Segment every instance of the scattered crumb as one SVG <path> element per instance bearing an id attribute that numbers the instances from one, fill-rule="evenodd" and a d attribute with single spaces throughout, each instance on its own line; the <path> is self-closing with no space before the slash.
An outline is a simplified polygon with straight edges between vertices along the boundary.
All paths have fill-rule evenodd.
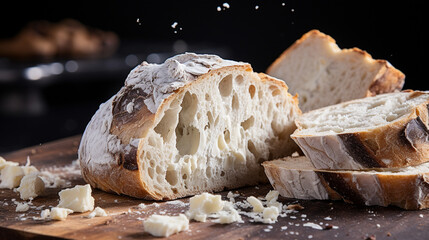
<path id="1" fill-rule="evenodd" d="M 324 229 L 325 230 L 329 230 L 333 228 L 333 225 L 329 224 L 325 226 Z"/>
<path id="2" fill-rule="evenodd" d="M 326 217 L 323 219 L 329 221 L 332 220 L 332 218 L 328 216 L 329 217 Z"/>
<path id="3" fill-rule="evenodd" d="M 305 208 L 299 204 L 290 204 L 292 205 L 288 205 L 287 208 L 289 210 L 299 210 L 297 211 L 302 210 Z"/>
<path id="4" fill-rule="evenodd" d="M 308 223 L 304 223 L 303 226 L 306 227 L 310 227 L 317 230 L 323 230 L 323 227 L 317 224 L 310 222 L 306 222 Z"/>
<path id="5" fill-rule="evenodd" d="M 382 226 L 380 224 L 376 224 L 376 227 L 379 228 Z"/>
<path id="6" fill-rule="evenodd" d="M 422 218 L 425 216 L 423 214 L 419 214 L 419 217 Z"/>
<path id="7" fill-rule="evenodd" d="M 25 203 L 16 202 L 17 206 L 16 205 L 16 210 L 14 211 L 19 212 L 25 212 L 29 210 L 29 206 L 28 204 L 24 202 Z"/>
<path id="8" fill-rule="evenodd" d="M 376 236 L 372 235 L 365 238 L 367 239 L 364 240 L 376 240 Z"/>
<path id="9" fill-rule="evenodd" d="M 387 232 L 386 236 L 387 235 L 389 238 L 392 234 L 389 232 Z"/>

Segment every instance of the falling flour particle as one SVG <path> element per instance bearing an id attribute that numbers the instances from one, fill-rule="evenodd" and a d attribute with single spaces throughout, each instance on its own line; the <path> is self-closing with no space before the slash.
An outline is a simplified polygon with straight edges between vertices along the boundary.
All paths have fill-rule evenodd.
<path id="1" fill-rule="evenodd" d="M 255 10 L 258 10 L 259 8 L 259 6 L 257 4 L 255 7 Z"/>
<path id="2" fill-rule="evenodd" d="M 175 22 L 171 25 L 172 28 L 176 28 L 176 27 L 178 24 L 179 23 Z"/>
<path id="3" fill-rule="evenodd" d="M 228 9 L 230 8 L 230 5 L 229 4 L 225 2 L 225 4 L 224 2 L 222 6 Z"/>
<path id="4" fill-rule="evenodd" d="M 217 11 L 221 12 L 220 11 L 222 10 L 220 6 L 218 6 L 217 9 Z"/>

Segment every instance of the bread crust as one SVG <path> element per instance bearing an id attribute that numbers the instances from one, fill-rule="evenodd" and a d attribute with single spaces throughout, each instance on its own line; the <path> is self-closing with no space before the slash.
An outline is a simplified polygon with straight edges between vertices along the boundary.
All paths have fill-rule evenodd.
<path id="1" fill-rule="evenodd" d="M 384 174 L 383 172 L 365 171 L 347 171 L 323 170 L 307 168 L 301 169 L 290 162 L 292 158 L 279 159 L 281 160 L 268 161 L 263 163 L 264 168 L 267 175 L 274 188 L 279 191 L 282 196 L 290 198 L 296 198 L 296 196 L 287 194 L 293 191 L 288 184 L 284 184 L 284 179 L 278 177 L 282 175 L 290 175 L 289 172 L 295 172 L 299 174 L 312 174 L 318 178 L 318 181 L 312 181 L 317 187 L 307 190 L 305 199 L 334 200 L 342 199 L 347 202 L 362 205 L 396 206 L 404 209 L 411 210 L 425 209 L 429 207 L 429 172 L 418 172 L 414 174 L 407 173 L 399 174 Z M 319 195 L 312 193 L 312 190 L 321 188 L 328 193 L 319 198 L 313 197 Z M 300 157 L 299 160 L 304 161 L 310 161 L 304 157 Z M 289 181 L 296 181 L 296 179 L 289 179 Z"/>
<path id="2" fill-rule="evenodd" d="M 297 131 L 291 136 L 296 142 L 317 169 L 354 169 L 377 168 L 394 168 L 410 166 L 415 166 L 429 161 L 429 141 L 428 120 L 428 112 L 429 100 L 415 107 L 411 113 L 407 116 L 399 119 L 383 126 L 358 132 L 337 134 L 318 136 L 312 136 L 300 135 Z M 409 98 L 415 97 L 425 93 L 417 91 L 411 94 Z M 300 125 L 299 120 L 297 120 L 297 125 Z"/>
<path id="3" fill-rule="evenodd" d="M 108 104 L 108 110 L 112 115 L 112 121 L 109 127 L 109 134 L 119 139 L 122 144 L 120 148 L 115 151 L 109 151 L 105 146 L 99 146 L 86 137 L 93 129 L 92 125 L 97 125 L 96 120 L 102 117 L 96 114 L 88 125 L 82 139 L 79 154 L 83 178 L 94 187 L 98 188 L 104 191 L 128 195 L 133 197 L 145 199 L 162 200 L 174 199 L 198 193 L 200 193 L 196 190 L 190 190 L 186 192 L 164 193 L 161 194 L 145 181 L 147 176 L 144 176 L 140 170 L 151 166 L 143 166 L 144 162 L 139 160 L 144 153 L 143 146 L 148 144 L 146 137 L 149 130 L 155 128 L 155 123 L 159 121 L 163 113 L 177 97 L 188 89 L 193 85 L 200 84 L 208 78 L 222 72 L 229 71 L 236 71 L 251 72 L 253 71 L 249 63 L 240 65 L 223 67 L 209 71 L 196 79 L 177 89 L 162 102 L 155 113 L 150 112 L 144 103 L 144 101 L 148 96 L 130 88 L 124 87 L 109 101 L 104 104 Z M 270 77 L 264 74 L 258 74 L 259 78 L 254 79 L 267 84 L 274 84 L 291 96 L 294 110 L 297 114 L 301 114 L 298 105 L 297 97 L 292 97 L 287 91 L 287 85 L 282 81 Z M 108 164 L 99 164 L 97 159 L 91 159 L 89 151 L 95 148 L 100 148 L 105 150 L 101 153 L 103 157 L 109 156 Z M 262 175 L 253 179 L 248 181 L 249 185 L 267 181 L 266 177 Z M 134 111 L 130 114 L 125 108 L 130 99 L 139 99 L 134 102 Z M 220 187 L 212 190 L 217 191 L 223 190 L 224 187 L 231 188 L 242 186 L 232 182 L 229 186 Z M 137 145 L 132 139 L 139 139 Z M 298 145 L 294 147 L 298 150 Z M 296 149 L 291 148 L 291 151 Z"/>

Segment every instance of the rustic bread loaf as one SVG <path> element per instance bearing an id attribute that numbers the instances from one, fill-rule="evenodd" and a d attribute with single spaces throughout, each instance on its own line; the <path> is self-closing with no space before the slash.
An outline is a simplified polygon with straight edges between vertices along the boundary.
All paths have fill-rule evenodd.
<path id="1" fill-rule="evenodd" d="M 385 60 L 374 60 L 368 53 L 357 48 L 347 49 L 340 49 L 333 38 L 324 34 L 317 30 L 312 30 L 305 34 L 291 46 L 284 51 L 277 60 L 275 60 L 267 70 L 267 74 L 281 79 L 285 81 L 289 87 L 292 94 L 298 93 L 300 107 L 303 112 L 350 100 L 371 96 L 382 93 L 392 92 L 401 90 L 404 83 L 405 75 L 400 71 L 394 68 L 390 63 Z"/>
<path id="2" fill-rule="evenodd" d="M 292 137 L 317 169 L 348 169 L 383 168 L 413 166 L 429 161 L 429 139 L 428 122 L 429 92 L 413 91 L 383 94 L 371 97 L 351 101 L 311 111 L 304 114 L 296 120 L 297 128 Z"/>
<path id="3" fill-rule="evenodd" d="M 314 168 L 308 158 L 304 157 L 287 157 L 287 158 L 271 161 L 267 161 L 262 164 L 272 186 L 284 197 L 302 199 L 336 200 L 343 199 L 348 202 L 365 205 L 373 205 L 386 206 L 390 205 L 412 210 L 429 208 L 429 162 L 415 167 L 388 169 L 382 169 L 362 171 L 344 170 L 322 170 Z"/>
<path id="4" fill-rule="evenodd" d="M 91 120 L 83 135 L 79 150 L 79 159 L 84 179 L 93 186 L 103 190 L 145 199 L 173 199 L 208 191 L 215 191 L 255 184 L 268 181 L 260 163 L 265 160 L 287 156 L 299 148 L 289 136 L 296 128 L 294 121 L 301 113 L 298 107 L 297 98 L 290 95 L 284 82 L 266 75 L 254 73 L 249 64 L 225 60 L 213 55 L 200 55 L 188 53 L 167 59 L 162 65 L 144 63 L 132 70 L 125 82 L 125 86 L 119 92 L 100 107 Z"/>

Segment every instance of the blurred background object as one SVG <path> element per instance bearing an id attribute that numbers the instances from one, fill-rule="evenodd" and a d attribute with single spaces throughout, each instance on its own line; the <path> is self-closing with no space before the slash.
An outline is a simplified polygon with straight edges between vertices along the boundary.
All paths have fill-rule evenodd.
<path id="1" fill-rule="evenodd" d="M 386 59 L 406 74 L 405 89 L 415 89 L 428 90 L 429 82 L 423 74 L 426 66 L 426 47 L 423 43 L 426 26 L 423 1 L 315 1 L 300 0 L 246 1 L 132 1 L 128 0 L 118 1 L 106 0 L 101 3 L 77 0 L 61 3 L 57 1 L 3 2 L 2 7 L 4 14 L 0 15 L 0 126 L 0 154 L 25 147 L 82 133 L 86 125 L 100 104 L 117 92 L 122 85 L 130 70 L 143 61 L 158 63 L 178 53 L 191 52 L 217 54 L 224 58 L 249 62 L 256 71 L 262 72 L 291 44 L 311 29 L 317 29 L 333 37 L 341 48 L 357 47 L 367 51 L 375 58 Z"/>
<path id="2" fill-rule="evenodd" d="M 46 21 L 32 21 L 25 27 L 13 38 L 0 41 L 0 56 L 16 60 L 36 60 L 66 58 L 88 58 L 107 57 L 111 55 L 115 52 L 118 45 L 118 38 L 115 33 L 102 31 L 98 29 L 90 29 L 74 19 L 66 19 L 57 23 L 53 23 Z"/>

